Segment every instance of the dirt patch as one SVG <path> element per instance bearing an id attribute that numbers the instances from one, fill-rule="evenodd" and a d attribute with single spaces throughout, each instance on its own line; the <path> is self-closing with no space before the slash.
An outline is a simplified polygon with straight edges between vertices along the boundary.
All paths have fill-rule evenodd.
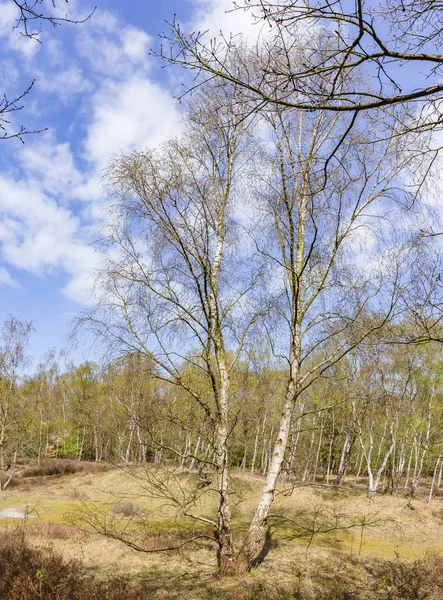
<path id="1" fill-rule="evenodd" d="M 29 514 L 29 512 L 25 510 L 12 507 L 13 508 L 8 508 L 1 510 L 0 511 L 0 519 L 2 518 L 21 519 L 26 519 L 32 517 L 32 518 L 36 516 L 36 515 Z"/>

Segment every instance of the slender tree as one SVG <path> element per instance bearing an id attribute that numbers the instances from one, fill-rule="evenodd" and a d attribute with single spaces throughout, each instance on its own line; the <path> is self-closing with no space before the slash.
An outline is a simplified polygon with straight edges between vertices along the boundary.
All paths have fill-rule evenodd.
<path id="1" fill-rule="evenodd" d="M 138 153 L 117 160 L 110 170 L 110 178 L 117 200 L 115 207 L 116 218 L 105 241 L 108 253 L 107 263 L 98 280 L 102 294 L 96 309 L 85 318 L 88 325 L 123 351 L 136 350 L 149 358 L 156 367 L 155 377 L 185 392 L 198 407 L 210 428 L 212 451 L 199 461 L 214 466 L 217 472 L 218 511 L 216 521 L 197 515 L 192 516 L 215 527 L 220 567 L 225 572 L 232 570 L 234 557 L 228 472 L 229 466 L 228 441 L 232 427 L 231 402 L 231 383 L 233 370 L 240 357 L 250 329 L 257 317 L 252 294 L 258 279 L 250 249 L 239 244 L 234 214 L 238 207 L 238 174 L 248 152 L 240 120 L 236 113 L 236 89 L 206 87 L 190 108 L 185 131 L 181 138 L 172 140 L 157 152 Z M 191 516 L 191 501 L 182 507 L 184 516 Z M 200 452 L 202 439 L 199 443 L 193 454 Z"/>
<path id="2" fill-rule="evenodd" d="M 15 472 L 17 457 L 28 441 L 23 433 L 26 429 L 26 413 L 20 386 L 20 380 L 27 362 L 26 348 L 32 329 L 31 322 L 21 321 L 11 316 L 5 322 L 1 331 L 0 362 L 0 472 L 6 475 L 6 479 L 2 482 L 0 487 L 4 490 L 10 482 Z"/>

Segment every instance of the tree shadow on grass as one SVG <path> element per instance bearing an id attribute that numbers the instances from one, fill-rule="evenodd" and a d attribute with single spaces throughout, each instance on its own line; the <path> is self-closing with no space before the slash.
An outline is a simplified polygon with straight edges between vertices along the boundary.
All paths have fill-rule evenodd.
<path id="1" fill-rule="evenodd" d="M 272 549 L 276 548 L 277 542 L 273 537 L 271 527 L 268 526 L 265 533 L 265 538 L 263 546 L 259 554 L 253 562 L 251 566 L 253 568 L 260 566 L 268 554 Z"/>

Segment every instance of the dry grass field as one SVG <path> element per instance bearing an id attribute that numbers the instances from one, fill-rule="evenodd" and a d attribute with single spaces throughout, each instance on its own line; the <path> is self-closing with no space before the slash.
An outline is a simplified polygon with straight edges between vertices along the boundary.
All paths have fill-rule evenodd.
<path id="1" fill-rule="evenodd" d="M 173 510 L 160 501 L 147 498 L 143 490 L 143 479 L 137 480 L 120 469 L 95 465 L 84 465 L 82 471 L 68 468 L 65 474 L 56 473 L 43 475 L 36 469 L 32 476 L 23 477 L 0 495 L 0 524 L 3 539 L 26 538 L 27 546 L 46 553 L 49 548 L 65 562 L 78 561 L 85 576 L 94 576 L 94 581 L 103 582 L 118 578 L 131 582 L 124 588 L 128 594 L 131 585 L 139 586 L 137 596 L 119 595 L 115 598 L 244 598 L 357 599 L 398 600 L 402 598 L 437 600 L 443 597 L 443 552 L 443 495 L 438 494 L 428 504 L 425 484 L 410 503 L 407 497 L 382 495 L 370 500 L 365 497 L 363 480 L 357 483 L 349 481 L 338 491 L 323 485 L 299 487 L 278 495 L 269 521 L 270 549 L 260 566 L 247 576 L 220 580 L 216 576 L 215 546 L 209 541 L 187 546 L 177 552 L 139 553 L 114 540 L 84 532 L 71 526 L 72 515 L 84 507 L 93 507 L 100 515 L 107 511 L 119 522 L 128 524 L 128 530 L 137 537 L 143 527 L 145 548 L 151 549 L 168 545 L 184 524 L 177 521 Z M 262 479 L 237 472 L 233 486 L 242 496 L 234 512 L 234 522 L 239 532 L 246 527 L 262 484 Z M 216 498 L 209 493 L 200 506 L 201 513 L 213 517 Z M 81 597 L 65 595 L 54 598 Z"/>

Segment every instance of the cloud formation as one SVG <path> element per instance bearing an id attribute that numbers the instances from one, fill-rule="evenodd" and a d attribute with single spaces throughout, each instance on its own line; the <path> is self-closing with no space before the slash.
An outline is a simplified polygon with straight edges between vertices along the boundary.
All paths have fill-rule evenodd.
<path id="1" fill-rule="evenodd" d="M 160 80 L 158 65 L 149 54 L 154 37 L 132 24 L 128 24 L 109 11 L 102 11 L 79 27 L 57 29 L 60 35 L 44 36 L 42 45 L 26 39 L 13 29 L 17 14 L 11 2 L 0 1 L 0 39 L 9 51 L 7 70 L 10 82 L 18 84 L 31 73 L 37 76 L 35 89 L 26 106 L 45 125 L 49 125 L 49 132 L 28 138 L 25 146 L 15 145 L 13 160 L 5 162 L 0 174 L 0 285 L 13 287 L 19 284 L 9 275 L 8 266 L 39 276 L 49 277 L 53 273 L 66 273 L 69 281 L 62 291 L 69 298 L 81 302 L 87 295 L 98 259 L 92 245 L 99 232 L 102 206 L 106 199 L 103 189 L 103 173 L 113 156 L 143 147 L 153 148 L 180 131 L 180 114 L 171 90 L 178 82 L 167 79 L 169 72 Z M 194 0 L 194 20 L 187 26 L 217 34 L 221 29 L 235 33 L 241 30 L 245 35 L 256 35 L 257 29 L 251 25 L 251 16 L 241 11 L 226 13 L 233 7 L 230 0 Z"/>
<path id="2" fill-rule="evenodd" d="M 51 127 L 51 131 L 28 139 L 25 147 L 14 146 L 14 158 L 0 174 L 0 254 L 3 265 L 0 269 L 0 285 L 14 286 L 18 283 L 9 276 L 7 266 L 42 276 L 63 272 L 68 275 L 68 283 L 62 291 L 69 298 L 82 303 L 87 294 L 98 260 L 91 242 L 98 236 L 100 205 L 104 200 L 102 181 L 103 171 L 112 155 L 146 146 L 154 147 L 178 129 L 178 116 L 174 100 L 167 90 L 151 79 L 149 72 L 149 51 L 150 37 L 142 30 L 122 24 L 111 13 L 103 12 L 98 19 L 74 30 L 75 55 L 69 57 L 62 41 L 50 38 L 38 64 L 38 91 L 36 111 L 45 119 L 45 97 L 58 98 L 64 105 L 72 105 L 79 98 L 75 114 L 69 112 L 68 141 L 61 141 L 66 134 L 61 126 Z M 0 5 L 0 34 L 13 50 L 17 32 L 11 32 L 16 15 L 8 2 Z M 32 58 L 25 45 L 22 54 Z M 16 69 L 22 67 L 17 56 Z"/>

